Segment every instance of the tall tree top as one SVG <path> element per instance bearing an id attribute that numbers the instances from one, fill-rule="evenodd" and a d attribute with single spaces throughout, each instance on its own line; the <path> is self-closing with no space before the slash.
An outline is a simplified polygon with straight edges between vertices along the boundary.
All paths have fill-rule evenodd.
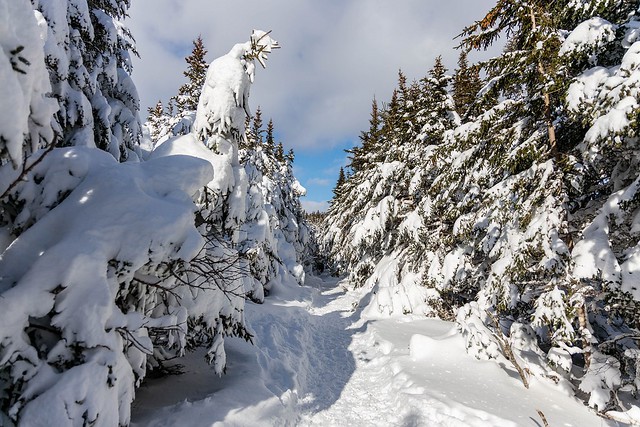
<path id="1" fill-rule="evenodd" d="M 453 79 L 453 97 L 455 105 L 457 111 L 463 119 L 467 119 L 475 117 L 479 111 L 477 95 L 482 88 L 483 83 L 480 77 L 479 67 L 474 65 L 469 67 L 467 56 L 467 51 L 462 49 L 458 61 L 458 67 L 455 72 Z"/>
<path id="2" fill-rule="evenodd" d="M 198 105 L 198 101 L 205 81 L 208 65 L 205 59 L 207 52 L 200 34 L 193 42 L 193 48 L 191 54 L 184 59 L 188 65 L 187 69 L 182 73 L 189 80 L 178 89 L 178 94 L 175 98 L 179 113 L 187 111 L 195 111 Z"/>

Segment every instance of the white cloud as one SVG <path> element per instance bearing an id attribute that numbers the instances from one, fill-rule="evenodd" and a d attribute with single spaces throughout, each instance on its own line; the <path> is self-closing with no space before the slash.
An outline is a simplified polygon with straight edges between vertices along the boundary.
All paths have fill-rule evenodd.
<path id="1" fill-rule="evenodd" d="M 302 199 L 301 202 L 303 209 L 307 212 L 315 212 L 317 211 L 324 212 L 328 209 L 329 205 L 330 204 L 326 201 L 314 201 Z"/>
<path id="2" fill-rule="evenodd" d="M 282 48 L 272 54 L 265 70 L 258 70 L 252 96 L 252 106 L 261 105 L 266 116 L 273 118 L 279 133 L 285 144 L 298 150 L 307 147 L 334 146 L 348 138 L 355 138 L 367 124 L 370 102 L 374 94 L 382 101 L 387 100 L 395 84 L 398 68 L 402 68 L 411 80 L 424 76 L 438 54 L 442 54 L 449 68 L 455 65 L 458 53 L 452 49 L 457 43 L 453 39 L 465 26 L 480 18 L 493 2 L 489 0 L 459 0 L 452 2 L 416 0 L 353 0 L 349 1 L 327 0 L 275 0 L 267 2 L 255 0 L 236 2 L 225 0 L 191 0 L 187 2 L 172 0 L 138 0 L 133 3 L 128 21 L 143 59 L 135 62 L 134 78 L 145 106 L 153 105 L 157 99 L 166 100 L 175 93 L 183 78 L 184 56 L 190 52 L 191 40 L 201 34 L 210 53 L 210 60 L 228 51 L 234 43 L 245 41 L 253 28 L 271 29 L 275 39 L 280 41 Z"/>

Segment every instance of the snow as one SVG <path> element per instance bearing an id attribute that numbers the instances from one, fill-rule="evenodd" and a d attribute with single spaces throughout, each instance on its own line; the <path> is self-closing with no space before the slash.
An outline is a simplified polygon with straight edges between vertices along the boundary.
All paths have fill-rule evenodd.
<path id="1" fill-rule="evenodd" d="M 256 333 L 255 347 L 238 340 L 228 340 L 229 374 L 219 379 L 197 356 L 183 361 L 183 374 L 147 381 L 138 391 L 133 410 L 133 426 L 290 426 L 379 426 L 395 425 L 418 426 L 541 426 L 542 422 L 536 411 L 542 411 L 551 426 L 580 427 L 597 427 L 621 425 L 600 418 L 562 388 L 547 380 L 534 380 L 526 390 L 514 369 L 488 361 L 479 361 L 466 353 L 463 340 L 452 323 L 418 316 L 408 316 L 389 319 L 371 319 L 364 312 L 373 295 L 370 290 L 344 292 L 346 283 L 327 277 L 310 277 L 308 287 L 284 287 L 261 305 L 249 304 L 246 308 L 247 319 Z"/>
<path id="2" fill-rule="evenodd" d="M 29 0 L 1 0 L 0 5 L 0 101 L 0 137 L 14 167 L 23 161 L 23 146 L 26 138 L 31 140 L 31 145 L 27 149 L 28 153 L 36 150 L 40 142 L 39 132 L 46 140 L 50 141 L 53 136 L 51 128 L 47 128 L 57 107 L 54 101 L 46 96 L 51 90 L 48 74 L 45 67 L 44 44 L 47 36 L 46 25 L 40 13 L 34 11 Z"/>
<path id="3" fill-rule="evenodd" d="M 215 60 L 211 63 L 206 75 L 205 82 L 199 101 L 194 126 L 195 133 L 203 141 L 213 135 L 227 135 L 234 131 L 243 134 L 245 117 L 251 117 L 248 102 L 251 84 L 254 80 L 255 66 L 252 59 L 257 59 L 263 67 L 269 53 L 279 46 L 277 42 L 269 37 L 268 33 L 261 30 L 254 30 L 250 41 L 234 45 L 228 53 Z"/>
<path id="4" fill-rule="evenodd" d="M 640 178 L 630 186 L 611 195 L 598 214 L 588 226 L 582 231 L 583 237 L 575 246 L 572 253 L 575 263 L 574 274 L 577 278 L 588 278 L 600 276 L 603 280 L 621 284 L 623 290 L 631 293 L 636 300 L 640 299 L 640 287 L 638 283 L 638 278 L 634 277 L 633 273 L 638 262 L 638 254 L 637 247 L 634 247 L 628 259 L 621 264 L 614 254 L 609 238 L 611 225 L 615 225 L 617 221 L 621 220 L 622 213 L 621 204 L 635 197 Z"/>
<path id="5" fill-rule="evenodd" d="M 599 17 L 594 17 L 579 24 L 569 35 L 563 43 L 558 54 L 565 55 L 577 51 L 596 50 L 600 45 L 604 45 L 614 40 L 617 26 Z"/>
<path id="6" fill-rule="evenodd" d="M 144 373 L 145 353 L 151 353 L 151 343 L 147 337 L 147 328 L 166 326 L 186 332 L 178 326 L 186 320 L 184 311 L 174 310 L 164 313 L 160 309 L 144 313 L 122 311 L 116 304 L 120 286 L 131 281 L 135 274 L 164 261 L 193 259 L 205 243 L 195 227 L 193 197 L 212 176 L 211 166 L 198 158 L 184 156 L 156 159 L 143 163 L 119 163 L 108 153 L 90 148 L 77 147 L 52 150 L 33 171 L 35 175 L 42 174 L 42 195 L 31 192 L 44 199 L 55 199 L 61 188 L 71 191 L 68 197 L 49 211 L 11 243 L 0 259 L 0 319 L 1 365 L 11 361 L 17 364 L 12 371 L 13 381 L 30 381 L 8 413 L 21 411 L 20 420 L 24 425 L 44 425 L 43 414 L 59 425 L 79 423 L 86 415 L 90 421 L 98 418 L 106 425 L 126 424 L 129 418 L 129 407 L 134 395 L 135 373 Z M 23 332 L 34 322 L 40 322 L 61 336 L 59 340 L 34 348 L 34 342 Z M 129 348 L 127 358 L 125 350 L 126 337 L 137 337 L 141 349 Z M 77 178 L 71 181 L 58 179 L 64 169 Z M 83 354 L 82 358 L 66 368 L 76 353 Z M 33 185 L 34 179 L 28 179 L 24 185 Z"/>

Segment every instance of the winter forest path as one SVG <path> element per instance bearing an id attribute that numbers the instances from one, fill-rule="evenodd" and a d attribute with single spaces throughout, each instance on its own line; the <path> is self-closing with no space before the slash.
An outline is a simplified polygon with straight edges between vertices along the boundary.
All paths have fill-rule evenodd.
<path id="1" fill-rule="evenodd" d="M 338 279 L 310 277 L 305 287 L 278 289 L 261 305 L 248 304 L 246 310 L 247 320 L 255 332 L 255 346 L 236 339 L 227 339 L 228 374 L 219 379 L 204 362 L 202 353 L 191 354 L 184 362 L 181 375 L 147 381 L 138 391 L 133 410 L 133 426 L 392 426 L 522 426 L 543 427 L 535 409 L 542 409 L 552 426 L 583 427 L 612 425 L 597 417 L 572 398 L 547 384 L 535 382 L 526 392 L 515 372 L 503 369 L 495 363 L 477 361 L 466 354 L 460 337 L 454 334 L 450 323 L 421 318 L 376 319 L 362 314 L 371 296 L 365 290 L 346 292 Z"/>

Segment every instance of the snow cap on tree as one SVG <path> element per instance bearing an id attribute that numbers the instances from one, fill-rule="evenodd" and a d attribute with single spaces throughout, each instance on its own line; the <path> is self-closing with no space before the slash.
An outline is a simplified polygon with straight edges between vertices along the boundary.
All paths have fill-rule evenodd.
<path id="1" fill-rule="evenodd" d="M 237 44 L 225 55 L 215 60 L 210 64 L 201 96 L 199 102 L 194 128 L 196 135 L 202 140 L 206 140 L 210 137 L 216 135 L 238 141 L 244 132 L 246 119 L 251 116 L 247 100 L 249 96 L 250 86 L 255 78 L 255 59 L 264 67 L 267 56 L 272 50 L 279 47 L 278 42 L 272 39 L 266 31 L 254 30 L 248 42 Z"/>

